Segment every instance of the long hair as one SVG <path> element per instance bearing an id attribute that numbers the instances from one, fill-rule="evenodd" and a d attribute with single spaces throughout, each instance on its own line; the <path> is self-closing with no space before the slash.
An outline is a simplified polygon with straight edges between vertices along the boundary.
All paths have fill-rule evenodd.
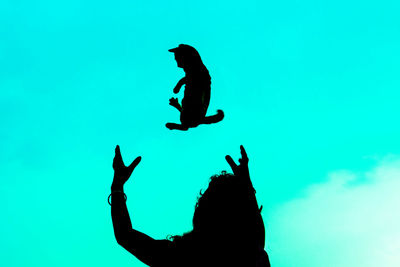
<path id="1" fill-rule="evenodd" d="M 194 254 L 187 250 L 196 250 L 207 258 L 216 257 L 220 257 L 225 263 L 230 261 L 243 264 L 238 266 L 258 266 L 255 262 L 259 257 L 260 253 L 265 253 L 263 249 L 264 247 L 265 234 L 263 221 L 255 197 L 255 192 L 253 188 L 248 188 L 247 184 L 243 182 L 241 177 L 222 172 L 222 174 L 211 177 L 208 187 L 203 193 L 201 192 L 196 204 L 193 219 L 193 230 L 181 236 L 174 236 L 170 238 L 176 246 L 184 249 L 186 254 Z M 266 256 L 268 262 L 260 266 L 269 266 L 268 256 Z"/>

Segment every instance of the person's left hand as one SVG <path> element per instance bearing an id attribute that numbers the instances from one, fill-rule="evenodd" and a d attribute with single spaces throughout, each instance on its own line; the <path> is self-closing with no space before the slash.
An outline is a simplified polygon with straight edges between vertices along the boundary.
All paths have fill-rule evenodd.
<path id="1" fill-rule="evenodd" d="M 129 166 L 125 166 L 125 165 L 122 158 L 119 145 L 117 145 L 115 149 L 115 156 L 113 161 L 114 177 L 113 181 L 112 188 L 122 188 L 125 183 L 130 177 L 132 173 L 135 168 L 139 163 L 141 161 L 141 157 L 140 156 L 135 159 Z"/>

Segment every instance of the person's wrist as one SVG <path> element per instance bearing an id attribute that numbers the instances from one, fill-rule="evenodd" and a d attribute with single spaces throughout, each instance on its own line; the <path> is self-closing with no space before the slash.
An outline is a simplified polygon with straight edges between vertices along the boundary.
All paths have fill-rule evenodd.
<path id="1" fill-rule="evenodd" d="M 117 182 L 113 182 L 111 186 L 111 190 L 112 192 L 115 191 L 123 191 L 123 184 Z"/>

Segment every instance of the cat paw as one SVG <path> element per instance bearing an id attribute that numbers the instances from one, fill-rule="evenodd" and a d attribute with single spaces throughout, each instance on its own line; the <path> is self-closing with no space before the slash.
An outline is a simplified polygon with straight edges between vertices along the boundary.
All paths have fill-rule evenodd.
<path id="1" fill-rule="evenodd" d="M 179 106 L 179 103 L 177 98 L 171 98 L 169 99 L 169 103 L 171 106 L 175 106 L 173 107 Z"/>

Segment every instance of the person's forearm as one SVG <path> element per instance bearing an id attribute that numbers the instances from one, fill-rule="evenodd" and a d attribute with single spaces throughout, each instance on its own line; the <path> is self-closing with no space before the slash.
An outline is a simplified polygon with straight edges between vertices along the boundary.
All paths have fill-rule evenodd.
<path id="1" fill-rule="evenodd" d="M 132 230 L 132 226 L 129 214 L 127 208 L 125 198 L 123 191 L 123 186 L 113 184 L 111 188 L 112 189 L 111 204 L 112 202 L 111 208 L 111 212 L 114 231 L 115 236 L 118 242 L 122 241 L 126 238 L 128 233 Z"/>
<path id="2" fill-rule="evenodd" d="M 113 183 L 112 187 L 111 213 L 115 236 L 118 243 L 120 245 L 135 256 L 144 263 L 150 266 L 160 266 L 159 262 L 166 258 L 166 251 L 168 247 L 167 243 L 165 242 L 155 240 L 145 234 L 133 229 L 127 208 L 122 186 L 116 185 Z"/>
<path id="3" fill-rule="evenodd" d="M 253 206 L 256 210 L 260 210 L 255 194 L 256 191 L 254 187 L 253 186 L 250 176 L 248 168 L 247 169 L 246 171 L 242 173 L 242 177 L 244 184 L 245 187 L 248 188 L 249 199 Z"/>

